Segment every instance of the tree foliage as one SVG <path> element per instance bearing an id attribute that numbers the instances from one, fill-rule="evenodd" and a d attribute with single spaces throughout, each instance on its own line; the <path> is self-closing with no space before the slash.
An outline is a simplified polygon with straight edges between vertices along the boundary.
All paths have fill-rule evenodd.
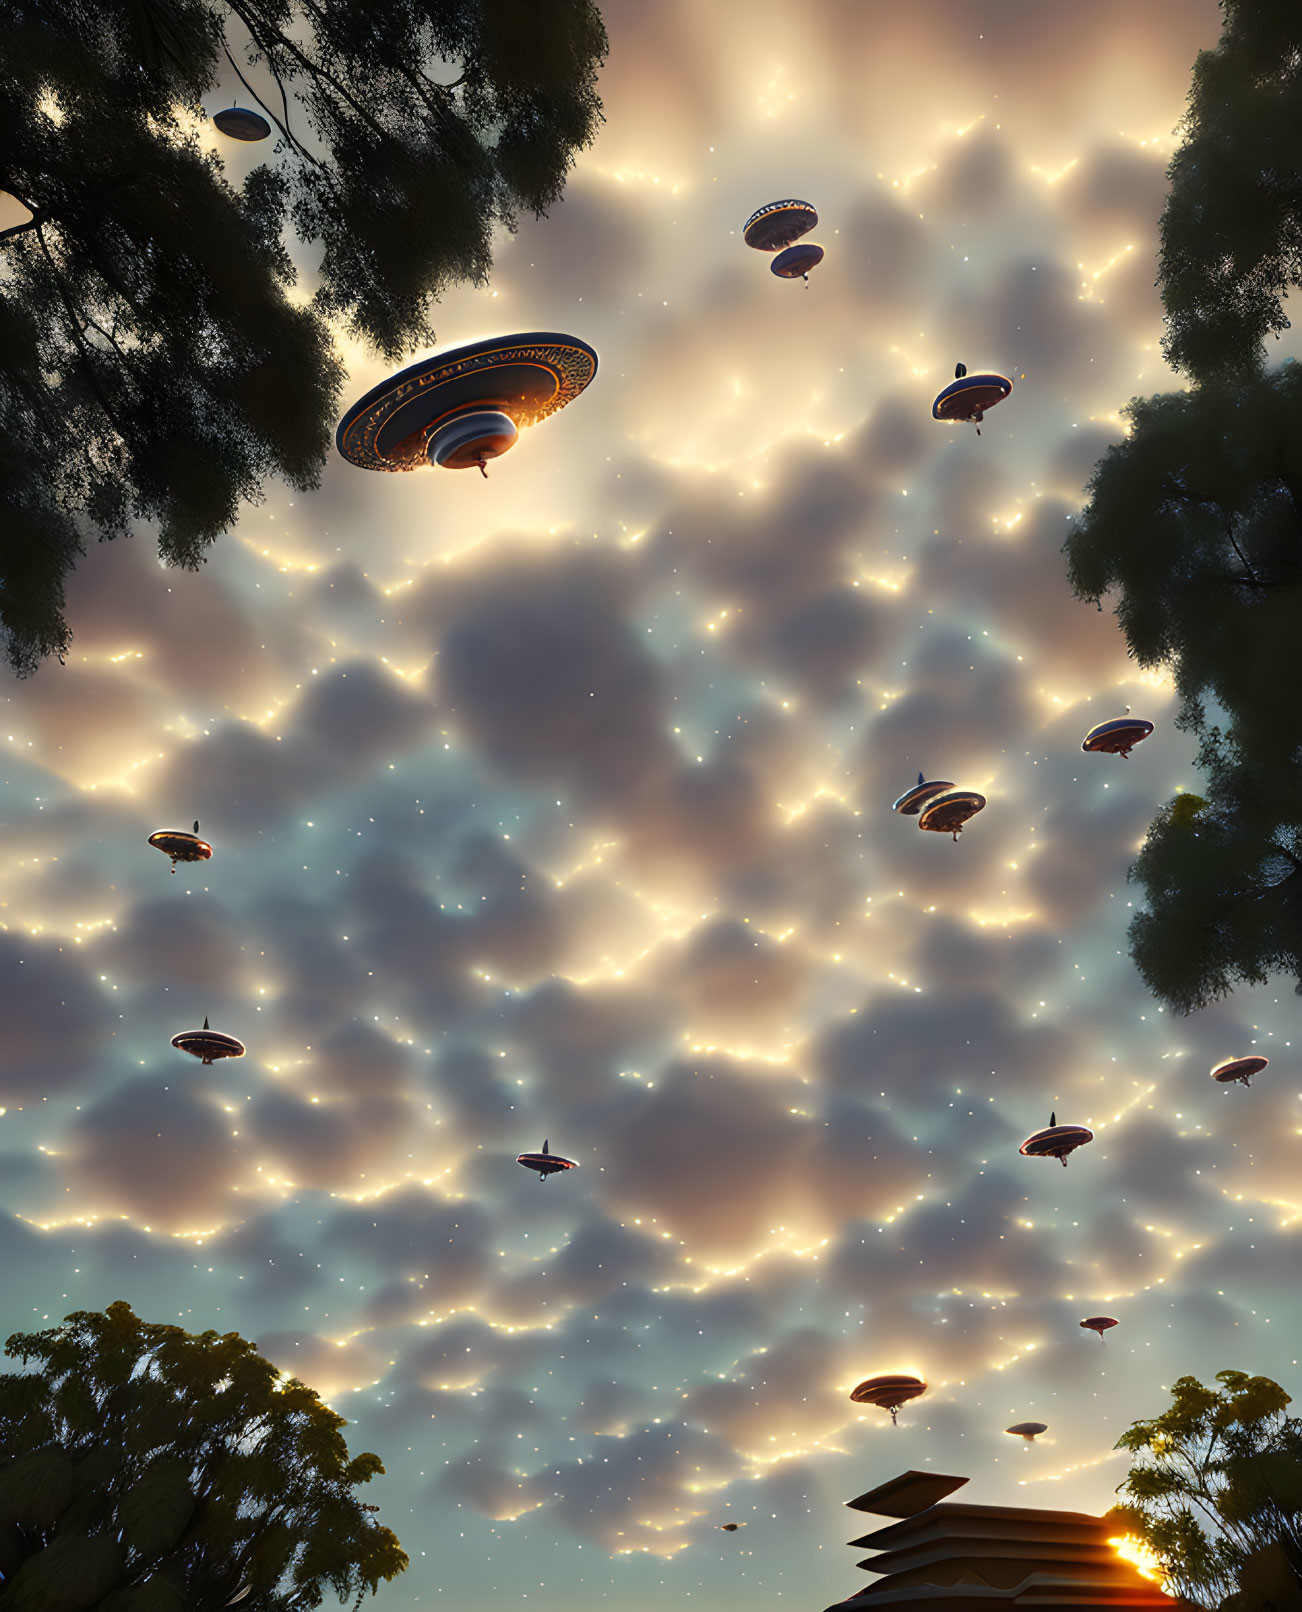
<path id="1" fill-rule="evenodd" d="M 1126 1498 L 1107 1515 L 1150 1549 L 1162 1564 L 1167 1590 L 1199 1606 L 1237 1612 L 1295 1612 L 1302 1599 L 1302 1422 L 1284 1415 L 1291 1397 L 1273 1380 L 1233 1370 L 1216 1374 L 1220 1389 L 1206 1387 L 1193 1377 L 1181 1377 L 1173 1387 L 1171 1407 L 1155 1419 L 1136 1421 L 1115 1446 L 1140 1456 L 1118 1490 Z"/>
<path id="2" fill-rule="evenodd" d="M 375 1524 L 351 1491 L 385 1469 L 375 1454 L 348 1455 L 340 1418 L 299 1380 L 280 1383 L 278 1370 L 237 1333 L 192 1335 L 178 1327 L 145 1323 L 120 1300 L 103 1312 L 78 1312 L 46 1332 L 12 1335 L 4 1352 L 35 1369 L 0 1374 L 0 1609 L 19 1612 L 216 1612 L 249 1586 L 238 1604 L 248 1612 L 306 1612 L 331 1589 L 342 1599 L 363 1594 L 405 1569 L 408 1561 L 392 1531 Z"/>
<path id="3" fill-rule="evenodd" d="M 317 484 L 343 380 L 327 323 L 334 319 L 390 357 L 433 339 L 432 306 L 448 284 L 487 278 L 494 226 L 514 227 L 520 210 L 541 213 L 559 198 L 576 151 L 590 142 L 601 116 L 595 78 L 607 41 L 594 0 L 392 0 L 382 11 L 348 0 L 10 0 L 0 47 L 0 186 L 32 214 L 0 234 L 0 619 L 9 663 L 22 675 L 69 646 L 62 585 L 88 537 L 121 537 L 139 520 L 157 521 L 163 559 L 191 568 L 272 475 L 302 489 Z M 237 190 L 202 141 L 202 98 L 220 82 L 240 82 L 240 99 L 258 103 L 277 130 L 274 147 Z M 288 228 L 321 250 L 315 295 L 295 294 L 295 269 L 282 237 Z"/>
<path id="4" fill-rule="evenodd" d="M 1297 132 L 1302 126 L 1302 10 L 1294 0 L 1221 0 L 1226 22 L 1217 48 L 1197 56 L 1182 143 L 1170 167 L 1171 189 L 1161 222 L 1159 273 L 1167 315 L 1166 354 L 1172 365 L 1203 383 L 1245 378 L 1262 369 L 1262 342 L 1290 326 L 1281 302 L 1289 288 L 1302 284 L 1302 169 Z"/>
<path id="5" fill-rule="evenodd" d="M 1132 874 L 1148 898 L 1130 928 L 1131 952 L 1149 988 L 1179 1013 L 1204 1007 L 1242 982 L 1261 983 L 1282 970 L 1302 979 L 1302 842 L 1296 771 L 1302 759 L 1302 707 L 1294 696 L 1302 673 L 1302 415 L 1302 365 L 1265 370 L 1263 338 L 1288 326 L 1281 298 L 1302 279 L 1302 9 L 1293 0 L 1221 0 L 1226 22 L 1218 49 L 1200 54 L 1162 226 L 1159 281 L 1166 310 L 1166 353 L 1197 382 L 1193 390 L 1131 401 L 1128 436 L 1101 459 L 1087 488 L 1087 504 L 1064 546 L 1076 596 L 1095 604 L 1111 595 L 1131 654 L 1141 665 L 1171 670 L 1182 703 L 1176 724 L 1200 738 L 1198 821 L 1179 797 L 1159 811 Z"/>

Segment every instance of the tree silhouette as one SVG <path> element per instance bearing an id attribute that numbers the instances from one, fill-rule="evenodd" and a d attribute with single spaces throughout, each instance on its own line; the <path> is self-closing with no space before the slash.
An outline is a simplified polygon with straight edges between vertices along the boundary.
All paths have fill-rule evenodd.
<path id="1" fill-rule="evenodd" d="M 343 379 L 328 325 L 335 321 L 391 358 L 433 338 L 431 308 L 447 285 L 487 278 L 493 229 L 556 202 L 577 150 L 589 143 L 601 118 L 595 78 L 607 41 L 593 0 L 392 0 L 383 10 L 342 0 L 141 0 L 106 6 L 95 0 L 18 0 L 7 8 L 0 87 L 0 186 L 29 214 L 0 233 L 0 623 L 9 662 L 21 676 L 69 646 L 62 582 L 89 539 L 124 536 L 138 520 L 157 521 L 162 559 L 190 568 L 274 475 L 301 489 L 317 484 Z M 277 138 L 238 190 L 204 142 L 201 99 L 222 80 L 263 108 Z M 287 227 L 321 252 L 314 297 L 294 296 L 295 270 L 281 235 Z"/>
<path id="2" fill-rule="evenodd" d="M 349 1458 L 339 1417 L 297 1379 L 278 1384 L 278 1370 L 237 1333 L 192 1335 L 178 1327 L 145 1323 L 121 1300 L 102 1312 L 76 1312 L 46 1332 L 12 1335 L 4 1352 L 37 1369 L 0 1374 L 0 1607 L 13 1612 L 213 1612 L 235 1601 L 247 1612 L 302 1612 L 320 1605 L 325 1591 L 358 1598 L 405 1569 L 408 1560 L 391 1531 L 374 1523 L 350 1491 L 385 1469 L 373 1453 Z"/>
<path id="3" fill-rule="evenodd" d="M 1291 1397 L 1273 1380 L 1233 1370 L 1217 1373 L 1218 1391 L 1187 1375 L 1174 1384 L 1171 1407 L 1155 1419 L 1136 1421 L 1115 1446 L 1141 1456 L 1117 1490 L 1126 1498 L 1107 1515 L 1152 1551 L 1161 1564 L 1167 1589 L 1198 1606 L 1236 1612 L 1293 1612 L 1302 1600 L 1302 1422 L 1283 1415 Z"/>
<path id="4" fill-rule="evenodd" d="M 1171 164 L 1172 189 L 1163 217 L 1159 280 L 1167 313 L 1165 352 L 1197 382 L 1194 390 L 1133 400 L 1126 411 L 1131 431 L 1096 465 L 1083 510 L 1064 547 L 1076 596 L 1095 604 L 1111 593 L 1130 653 L 1142 666 L 1170 669 L 1182 701 L 1176 725 L 1199 736 L 1200 808 L 1194 821 L 1180 796 L 1158 814 L 1131 874 L 1148 896 L 1130 929 L 1131 952 L 1148 987 L 1179 1013 L 1201 1008 L 1242 982 L 1261 983 L 1282 970 L 1302 980 L 1302 819 L 1295 779 L 1302 752 L 1302 706 L 1295 697 L 1302 671 L 1302 474 L 1302 365 L 1266 371 L 1263 339 L 1287 326 L 1280 299 L 1302 276 L 1302 10 L 1291 0 L 1222 0 L 1226 23 L 1220 45 L 1198 57 L 1183 144 Z"/>

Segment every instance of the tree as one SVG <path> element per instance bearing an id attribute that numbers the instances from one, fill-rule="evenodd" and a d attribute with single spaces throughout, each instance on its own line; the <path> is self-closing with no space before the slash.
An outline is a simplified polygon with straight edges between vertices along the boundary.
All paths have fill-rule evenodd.
<path id="1" fill-rule="evenodd" d="M 1148 1457 L 1135 1463 L 1117 1491 L 1127 1498 L 1107 1515 L 1151 1550 L 1161 1564 L 1167 1589 L 1198 1606 L 1245 1612 L 1295 1612 L 1302 1600 L 1302 1421 L 1283 1415 L 1291 1397 L 1273 1380 L 1233 1370 L 1217 1373 L 1218 1391 L 1187 1375 L 1174 1384 L 1171 1407 L 1156 1419 L 1134 1423 L 1115 1446 Z"/>
<path id="2" fill-rule="evenodd" d="M 1302 365 L 1266 370 L 1262 340 L 1288 325 L 1281 297 L 1302 280 L 1302 15 L 1295 0 L 1221 0 L 1226 22 L 1219 47 L 1198 57 L 1183 143 L 1170 166 L 1172 187 L 1161 225 L 1160 281 L 1166 312 L 1165 351 L 1198 382 L 1193 391 L 1131 400 L 1128 436 L 1101 459 L 1087 488 L 1087 504 L 1064 545 L 1076 596 L 1096 604 L 1112 593 L 1130 653 L 1142 666 L 1171 669 L 1182 704 L 1176 725 L 1200 737 L 1201 807 L 1194 822 L 1179 797 L 1158 813 L 1132 874 L 1149 898 L 1129 930 L 1132 954 L 1148 987 L 1179 1013 L 1201 1008 L 1242 982 L 1261 983 L 1280 970 L 1302 979 L 1302 819 L 1294 779 L 1302 753 L 1302 707 L 1295 697 L 1302 673 L 1302 475 Z"/>
<path id="3" fill-rule="evenodd" d="M 1221 0 L 1226 22 L 1217 48 L 1197 56 L 1182 143 L 1170 167 L 1171 189 L 1161 223 L 1159 274 L 1167 316 L 1166 355 L 1173 366 L 1203 383 L 1248 377 L 1260 371 L 1264 338 L 1290 327 L 1281 302 L 1287 290 L 1302 283 L 1302 176 L 1296 131 L 1302 126 L 1302 15 L 1295 0 Z"/>
<path id="4" fill-rule="evenodd" d="M 373 1522 L 350 1491 L 385 1469 L 373 1453 L 349 1458 L 339 1417 L 297 1379 L 278 1384 L 279 1371 L 237 1333 L 192 1335 L 178 1327 L 145 1323 L 118 1300 L 104 1312 L 74 1312 L 59 1327 L 9 1338 L 5 1353 L 38 1369 L 0 1376 L 0 1609 L 16 1612 L 214 1612 L 245 1591 L 238 1604 L 250 1612 L 294 1612 L 317 1607 L 327 1589 L 358 1598 L 405 1569 L 408 1561 L 393 1533 Z"/>
<path id="5" fill-rule="evenodd" d="M 9 0 L 0 51 L 0 185 L 31 214 L 0 233 L 0 628 L 10 664 L 21 676 L 69 646 L 62 585 L 89 537 L 121 537 L 139 520 L 157 521 L 162 558 L 190 569 L 273 474 L 302 489 L 317 484 L 343 381 L 328 323 L 336 320 L 390 358 L 433 338 L 431 307 L 450 283 L 486 280 L 495 225 L 513 227 L 522 208 L 539 215 L 558 199 L 576 151 L 590 143 L 601 117 L 595 82 L 607 38 L 592 0 L 391 0 L 382 10 L 344 0 Z M 275 146 L 237 191 L 200 143 L 201 98 L 232 74 L 276 128 Z M 317 293 L 308 301 L 293 294 L 295 271 L 281 234 L 288 227 L 321 250 Z"/>

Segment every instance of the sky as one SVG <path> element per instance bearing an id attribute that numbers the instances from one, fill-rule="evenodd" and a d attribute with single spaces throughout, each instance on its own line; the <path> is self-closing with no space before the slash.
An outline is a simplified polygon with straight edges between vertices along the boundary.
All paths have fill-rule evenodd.
<path id="1" fill-rule="evenodd" d="M 1301 1385 L 1298 1002 L 1286 980 L 1177 1020 L 1146 994 L 1125 948 L 1137 894 L 1125 877 L 1157 804 L 1198 781 L 1167 677 L 1131 663 L 1113 615 L 1072 599 L 1060 550 L 1096 459 L 1122 435 L 1127 400 L 1180 385 L 1161 358 L 1155 236 L 1194 57 L 1220 34 L 1212 0 L 918 2 L 608 0 L 603 129 L 550 216 L 499 240 L 491 284 L 445 298 L 438 345 L 541 329 L 582 337 L 601 357 L 593 384 L 489 470 L 376 476 L 331 457 L 315 494 L 272 487 L 194 574 L 160 568 L 150 532 L 90 549 L 70 584 L 71 657 L 5 689 L 0 806 L 0 1253 L 3 1335 L 125 1298 L 147 1319 L 242 1333 L 346 1416 L 350 1450 L 376 1450 L 388 1470 L 366 1493 L 412 1557 L 378 1607 L 527 1601 L 531 1608 L 825 1606 L 865 1586 L 844 1501 L 912 1466 L 969 1476 L 973 1501 L 1104 1511 L 1127 1468 L 1115 1438 L 1165 1406 L 1175 1377 L 1233 1367 Z M 826 258 L 805 286 L 776 279 L 740 234 L 753 209 L 787 195 L 812 201 Z M 956 844 L 889 810 L 920 769 L 989 799 Z M 960 361 L 1015 377 L 1014 393 L 975 431 L 932 422 L 929 403 Z M 931 1385 L 898 1422 L 847 1397 L 864 1376 L 912 1370 Z M 1129 760 L 1081 754 L 1085 731 L 1131 706 L 1157 729 Z M 1051 1113 L 1096 1133 L 1065 1169 L 1017 1150 Z M 204 1069 L 168 1044 L 204 1019 L 247 1043 L 247 1057 Z M 214 858 L 171 875 L 147 835 L 199 818 Z M 1215 1062 L 1253 1050 L 1272 1059 L 1249 1091 L 1208 1080 Z M 513 1161 L 546 1139 L 581 1168 L 542 1184 Z M 387 373 L 380 359 L 347 344 L 349 402 Z M 1077 1321 L 1103 1311 L 1121 1320 L 1102 1347 Z M 220 145 L 236 181 L 263 153 Z M 1020 1419 L 1050 1426 L 1033 1446 L 1003 1434 Z"/>

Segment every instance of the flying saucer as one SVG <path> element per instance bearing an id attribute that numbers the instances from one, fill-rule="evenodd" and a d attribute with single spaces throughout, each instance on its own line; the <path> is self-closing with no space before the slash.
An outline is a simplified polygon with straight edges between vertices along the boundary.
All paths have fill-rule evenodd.
<path id="1" fill-rule="evenodd" d="M 1269 1059 L 1259 1056 L 1230 1059 L 1218 1065 L 1210 1071 L 1211 1078 L 1220 1083 L 1240 1082 L 1248 1087 L 1251 1075 L 1260 1073 L 1268 1065 Z"/>
<path id="2" fill-rule="evenodd" d="M 1093 1140 L 1093 1132 L 1086 1127 L 1077 1125 L 1057 1125 L 1056 1114 L 1051 1114 L 1049 1127 L 1034 1133 L 1021 1144 L 1019 1151 L 1024 1156 L 1058 1158 L 1065 1168 L 1069 1153 Z"/>
<path id="3" fill-rule="evenodd" d="M 229 137 L 246 142 L 256 142 L 268 138 L 271 133 L 271 125 L 267 119 L 252 110 L 238 107 L 232 107 L 221 110 L 214 114 L 212 120 L 218 130 Z"/>
<path id="4" fill-rule="evenodd" d="M 897 1412 L 901 1405 L 925 1393 L 927 1385 L 923 1379 L 910 1375 L 881 1375 L 866 1380 L 858 1385 L 850 1394 L 850 1398 L 857 1403 L 872 1405 L 890 1410 L 892 1424 L 896 1424 Z"/>
<path id="5" fill-rule="evenodd" d="M 965 823 L 986 807 L 986 797 L 974 791 L 953 790 L 936 796 L 920 811 L 918 827 L 921 831 L 952 832 L 955 842 Z"/>
<path id="6" fill-rule="evenodd" d="M 721 1531 L 736 1531 L 741 1527 L 745 1526 L 745 1523 L 732 1522 L 728 1522 L 717 1526 Z"/>
<path id="7" fill-rule="evenodd" d="M 934 400 L 932 412 L 935 420 L 954 423 L 976 423 L 978 434 L 985 412 L 1010 396 L 1014 383 L 1006 377 L 993 373 L 968 374 L 966 366 L 960 363 L 955 367 L 955 380 L 943 389 Z"/>
<path id="8" fill-rule="evenodd" d="M 577 1168 L 577 1162 L 550 1153 L 548 1140 L 545 1139 L 541 1151 L 523 1153 L 517 1157 L 517 1164 L 538 1172 L 541 1183 L 550 1174 Z"/>
<path id="9" fill-rule="evenodd" d="M 808 273 L 824 259 L 824 249 L 816 243 L 802 242 L 780 251 L 771 264 L 771 273 L 785 279 L 803 278 L 808 284 Z"/>
<path id="10" fill-rule="evenodd" d="M 1021 1422 L 1004 1429 L 1007 1434 L 1019 1436 L 1030 1441 L 1047 1430 L 1047 1424 L 1036 1422 Z"/>
<path id="11" fill-rule="evenodd" d="M 192 833 L 170 830 L 157 831 L 149 837 L 148 844 L 170 856 L 172 860 L 171 873 L 175 873 L 177 861 L 198 862 L 210 859 L 213 854 L 211 844 L 198 837 L 199 821 L 195 820 Z"/>
<path id="12" fill-rule="evenodd" d="M 1083 752 L 1117 754 L 1126 759 L 1134 746 L 1154 732 L 1154 723 L 1128 716 L 1099 723 L 1088 732 L 1081 748 Z"/>
<path id="13" fill-rule="evenodd" d="M 486 461 L 505 452 L 515 443 L 519 429 L 541 421 L 573 400 L 590 383 L 598 367 L 596 351 L 577 338 L 553 333 L 530 333 L 488 340 L 428 357 L 381 382 L 346 411 L 336 433 L 337 451 L 354 466 L 377 471 L 408 471 L 430 464 L 449 469 L 479 468 L 486 476 Z"/>
<path id="14" fill-rule="evenodd" d="M 748 219 L 743 231 L 743 239 L 748 246 L 761 251 L 776 252 L 790 245 L 816 226 L 818 218 L 815 208 L 809 203 L 794 198 L 770 203 L 759 209 Z"/>
<path id="15" fill-rule="evenodd" d="M 170 1043 L 176 1048 L 200 1058 L 204 1065 L 211 1065 L 216 1059 L 245 1056 L 245 1045 L 233 1036 L 211 1030 L 206 1016 L 202 1030 L 183 1032 L 173 1037 Z"/>
<path id="16" fill-rule="evenodd" d="M 1104 1316 L 1097 1316 L 1082 1320 L 1078 1325 L 1083 1329 L 1091 1330 L 1099 1336 L 1100 1342 L 1104 1342 L 1104 1333 L 1119 1324 L 1115 1318 Z"/>
<path id="17" fill-rule="evenodd" d="M 923 773 L 919 772 L 916 786 L 912 787 L 893 803 L 893 810 L 903 815 L 918 815 L 926 803 L 935 797 L 953 789 L 954 785 L 949 781 L 925 781 Z"/>

